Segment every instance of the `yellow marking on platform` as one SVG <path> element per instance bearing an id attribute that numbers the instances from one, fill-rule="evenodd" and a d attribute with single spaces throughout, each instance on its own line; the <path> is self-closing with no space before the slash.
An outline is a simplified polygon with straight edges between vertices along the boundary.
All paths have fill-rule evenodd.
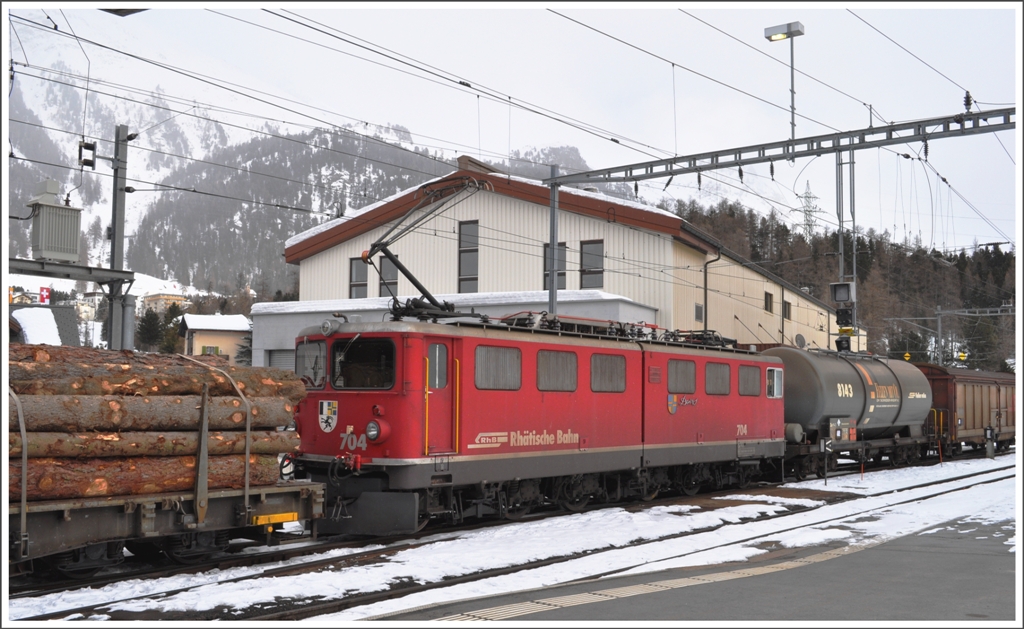
<path id="1" fill-rule="evenodd" d="M 635 585 L 551 598 L 491 608 L 472 612 L 468 612 L 437 619 L 441 621 L 486 620 L 502 620 L 560 608 L 600 602 L 643 594 L 660 592 L 697 585 L 721 582 L 733 579 L 767 574 L 800 567 L 845 556 L 878 545 L 882 541 L 874 541 L 825 551 L 806 557 L 768 565 Z"/>

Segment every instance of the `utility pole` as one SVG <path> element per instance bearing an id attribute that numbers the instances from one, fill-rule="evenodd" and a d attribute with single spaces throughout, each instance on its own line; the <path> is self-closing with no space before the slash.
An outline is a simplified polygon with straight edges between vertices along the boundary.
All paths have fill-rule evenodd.
<path id="1" fill-rule="evenodd" d="M 114 156 L 110 159 L 113 170 L 112 215 L 109 235 L 111 242 L 110 269 L 116 271 L 124 270 L 126 181 L 127 165 L 128 141 L 135 139 L 138 134 L 129 134 L 127 125 L 117 125 L 115 129 L 115 145 Z M 126 295 L 127 290 L 124 286 L 125 281 L 116 279 L 108 282 L 108 348 L 115 350 L 134 348 L 134 298 Z"/>
<path id="2" fill-rule="evenodd" d="M 550 186 L 550 206 L 548 263 L 549 269 L 548 315 L 553 319 L 557 317 L 557 284 L 558 280 L 557 257 L 557 226 L 558 184 L 553 182 Z M 550 165 L 551 178 L 556 178 L 558 174 L 558 165 Z"/>

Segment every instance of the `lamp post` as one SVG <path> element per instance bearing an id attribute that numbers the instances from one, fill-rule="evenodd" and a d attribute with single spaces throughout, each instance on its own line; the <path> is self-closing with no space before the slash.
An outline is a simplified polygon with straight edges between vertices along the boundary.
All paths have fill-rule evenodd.
<path id="1" fill-rule="evenodd" d="M 789 39 L 790 43 L 791 63 L 790 61 L 791 73 L 791 140 L 795 140 L 795 86 L 794 63 L 794 51 L 793 38 L 804 34 L 804 26 L 798 21 L 767 28 L 764 31 L 765 38 L 771 41 L 779 41 Z"/>

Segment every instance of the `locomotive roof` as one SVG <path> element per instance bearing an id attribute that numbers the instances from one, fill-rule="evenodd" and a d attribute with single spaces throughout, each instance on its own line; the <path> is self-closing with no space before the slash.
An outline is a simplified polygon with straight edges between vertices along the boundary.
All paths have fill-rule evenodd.
<path id="1" fill-rule="evenodd" d="M 383 333 L 435 334 L 441 336 L 470 336 L 480 338 L 526 339 L 526 335 L 533 335 L 532 342 L 554 342 L 574 346 L 628 347 L 632 351 L 641 351 L 640 345 L 652 345 L 682 353 L 697 353 L 704 354 L 710 352 L 724 353 L 748 360 L 771 362 L 782 362 L 778 359 L 748 350 L 725 347 L 716 347 L 675 341 L 573 332 L 490 323 L 468 320 L 461 320 L 442 323 L 411 321 L 391 321 L 371 323 L 337 323 L 334 332 L 345 334 L 370 333 Z M 298 337 L 323 336 L 320 326 L 311 326 L 300 331 Z"/>

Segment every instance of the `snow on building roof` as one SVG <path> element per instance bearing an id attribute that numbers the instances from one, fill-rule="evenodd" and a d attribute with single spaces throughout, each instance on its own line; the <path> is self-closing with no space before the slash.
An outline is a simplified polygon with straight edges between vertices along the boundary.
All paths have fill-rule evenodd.
<path id="1" fill-rule="evenodd" d="M 240 331 L 247 332 L 251 330 L 251 321 L 244 315 L 206 315 L 184 314 L 184 324 L 187 329 L 192 330 L 221 331 Z"/>
<path id="2" fill-rule="evenodd" d="M 252 308 L 252 315 L 341 311 L 350 312 L 386 310 L 391 298 L 375 298 L 276 302 L 265 302 L 254 304 Z M 519 304 L 546 303 L 548 299 L 548 291 L 524 291 L 514 292 L 469 293 L 434 295 L 438 301 L 448 301 L 457 307 L 464 306 L 474 306 L 504 305 L 515 306 Z M 598 290 L 558 290 L 558 303 L 606 300 L 616 300 L 633 303 L 629 298 Z M 420 297 L 417 295 L 398 297 L 401 302 L 410 297 Z"/>
<path id="3" fill-rule="evenodd" d="M 454 171 L 446 175 L 432 179 L 414 188 L 405 189 L 382 200 L 349 213 L 345 216 L 333 219 L 288 238 L 285 243 L 285 249 L 289 248 L 346 222 L 377 209 L 418 189 L 449 177 L 459 171 Z M 587 198 L 597 200 L 620 206 L 678 219 L 678 215 L 673 213 L 653 206 L 608 195 L 598 192 L 590 191 L 569 187 L 559 187 L 559 194 Z M 505 180 L 529 185 L 543 186 L 542 181 L 501 173 L 487 174 Z M 473 173 L 478 176 L 484 173 Z"/>
<path id="4" fill-rule="evenodd" d="M 11 312 L 10 315 L 21 325 L 23 337 L 26 344 L 33 344 L 62 345 L 56 321 L 51 310 L 47 308 L 22 308 Z"/>

